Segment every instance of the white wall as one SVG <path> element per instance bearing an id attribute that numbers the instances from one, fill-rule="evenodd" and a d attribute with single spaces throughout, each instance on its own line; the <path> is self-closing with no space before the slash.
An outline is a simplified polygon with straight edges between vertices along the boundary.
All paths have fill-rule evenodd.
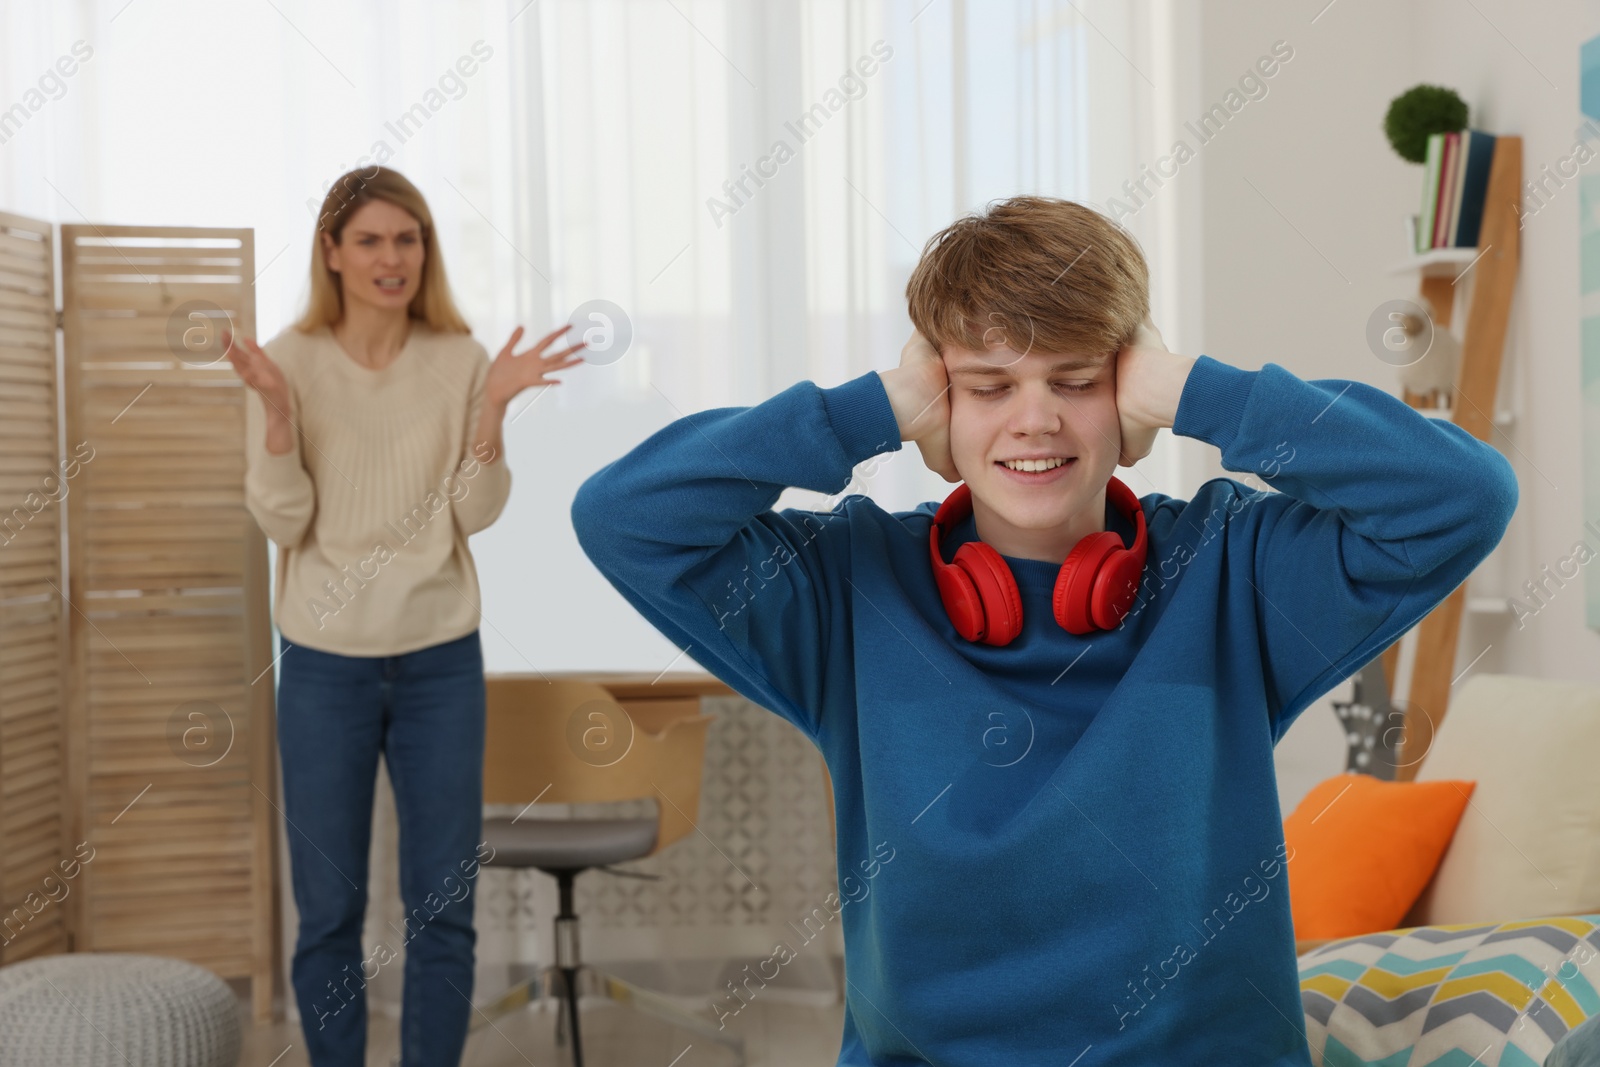
<path id="1" fill-rule="evenodd" d="M 1577 124 L 1578 45 L 1600 29 L 1593 4 L 1574 0 L 1541 2 L 1536 17 L 1508 0 L 1414 0 L 1403 5 L 1366 0 L 1308 0 L 1290 5 L 1259 0 L 1205 0 L 1201 47 L 1202 99 L 1193 110 L 1209 107 L 1276 38 L 1292 43 L 1296 55 L 1272 81 L 1268 97 L 1248 104 L 1203 151 L 1204 353 L 1252 369 L 1273 361 L 1304 378 L 1335 377 L 1356 380 L 1399 393 L 1394 371 L 1371 355 L 1363 335 L 1369 314 L 1384 300 L 1415 296 L 1415 280 L 1385 270 L 1404 256 L 1402 218 L 1417 209 L 1422 171 L 1394 154 L 1380 128 L 1389 100 L 1419 81 L 1453 86 L 1468 101 L 1472 126 L 1523 137 L 1525 174 L 1570 153 Z M 1576 188 L 1573 183 L 1523 229 L 1523 262 L 1505 355 L 1500 405 L 1514 409 L 1518 422 L 1493 442 L 1513 460 L 1521 487 L 1521 505 L 1507 537 L 1468 584 L 1472 594 L 1506 595 L 1570 549 L 1582 526 L 1578 404 Z M 1582 591 L 1574 584 L 1520 633 L 1512 616 L 1466 615 L 1456 670 L 1486 671 L 1600 679 L 1594 636 L 1582 624 Z M 1349 694 L 1346 682 L 1306 712 L 1277 748 L 1280 800 L 1286 814 L 1317 781 L 1343 770 L 1344 746 L 1329 699 Z M 1212 448 L 1187 472 L 1192 483 L 1218 472 Z M 1410 651 L 1407 647 L 1398 692 L 1407 692 Z M 1457 333 L 1465 317 L 1465 304 L 1456 309 Z"/>
<path id="2" fill-rule="evenodd" d="M 1507 347 L 1503 395 L 1518 416 L 1508 438 L 1497 438 L 1516 466 L 1521 492 L 1518 516 L 1501 550 L 1505 593 L 1514 595 L 1545 566 L 1568 554 L 1584 533 L 1579 350 L 1578 199 L 1576 180 L 1570 180 L 1543 205 L 1525 199 L 1521 274 Z M 1457 87 L 1469 104 L 1473 121 L 1492 131 L 1520 132 L 1524 140 L 1524 177 L 1529 178 L 1571 154 L 1582 117 L 1578 107 L 1579 45 L 1600 32 L 1600 5 L 1582 0 L 1539 3 L 1536 19 L 1524 7 L 1504 1 L 1481 5 L 1494 26 L 1475 16 L 1462 19 L 1448 0 L 1416 0 L 1418 76 Z M 1489 643 L 1493 645 L 1476 669 L 1600 683 L 1600 642 L 1585 623 L 1582 581 L 1596 579 L 1586 572 L 1520 628 L 1514 620 L 1468 632 L 1463 640 L 1461 665 Z M 1436 39 L 1443 27 L 1451 27 L 1450 42 Z M 1591 163 L 1582 173 L 1600 173 L 1600 164 Z"/>

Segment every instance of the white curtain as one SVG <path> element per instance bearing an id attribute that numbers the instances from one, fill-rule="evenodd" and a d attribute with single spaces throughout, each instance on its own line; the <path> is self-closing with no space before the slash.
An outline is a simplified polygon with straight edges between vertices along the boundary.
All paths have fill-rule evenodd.
<path id="1" fill-rule="evenodd" d="M 377 161 L 401 170 L 428 196 L 456 296 L 477 337 L 494 353 L 517 323 L 536 338 L 594 299 L 620 307 L 635 338 L 620 359 L 567 371 L 562 386 L 520 399 L 509 418 L 507 449 L 515 487 L 503 518 L 472 541 L 483 583 L 483 636 L 489 670 L 688 669 L 695 666 L 628 607 L 582 557 L 566 517 L 582 479 L 672 419 L 706 407 L 755 403 L 802 378 L 828 385 L 895 364 L 910 328 L 903 287 L 932 232 L 992 200 L 1028 191 L 1106 204 L 1170 147 L 1193 61 L 1175 47 L 1197 16 L 1173 0 L 484 0 L 222 5 L 192 0 L 84 2 L 0 7 L 0 136 L 0 209 L 66 222 L 252 226 L 256 232 L 258 334 L 263 341 L 285 327 L 305 295 L 314 214 L 328 185 L 342 172 Z M 1198 167 L 1167 183 L 1126 221 L 1151 259 L 1156 320 L 1175 349 L 1199 331 L 1194 274 Z M 498 886 L 494 908 L 480 901 L 480 948 L 490 959 L 536 959 L 546 945 L 553 890 L 533 874 Z M 690 932 L 699 951 L 739 953 L 815 902 L 806 888 L 737 906 L 720 876 Z M 710 768 L 761 768 L 795 742 L 792 730 L 772 715 L 727 714 L 738 730 L 713 731 Z M 907 447 L 850 484 L 892 510 L 943 497 L 949 488 Z M 369 941 L 396 917 L 392 801 L 380 789 Z M 618 933 L 659 923 L 670 886 L 643 882 L 603 908 Z M 1166 438 L 1151 459 L 1119 474 L 1138 494 L 1179 491 L 1177 448 Z M 832 877 L 826 826 L 802 838 L 794 869 Z M 93 52 L 69 78 L 48 72 L 81 39 Z M 814 495 L 791 489 L 778 506 L 827 506 Z M 815 778 L 788 797 L 820 805 Z M 723 863 L 709 848 L 674 863 Z M 295 924 L 285 868 L 286 947 Z"/>

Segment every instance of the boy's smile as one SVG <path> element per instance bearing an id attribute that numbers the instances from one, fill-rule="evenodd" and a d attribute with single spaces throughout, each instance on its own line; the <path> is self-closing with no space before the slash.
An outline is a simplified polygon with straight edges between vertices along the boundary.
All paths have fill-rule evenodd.
<path id="1" fill-rule="evenodd" d="M 1116 399 L 1115 354 L 1093 357 L 1070 353 L 1017 352 L 1007 347 L 992 347 L 983 353 L 947 344 L 942 354 L 950 384 L 950 450 L 958 473 L 971 489 L 978 537 L 1006 556 L 1060 563 L 1083 536 L 1104 529 L 1105 486 L 1116 467 L 1122 442 Z"/>

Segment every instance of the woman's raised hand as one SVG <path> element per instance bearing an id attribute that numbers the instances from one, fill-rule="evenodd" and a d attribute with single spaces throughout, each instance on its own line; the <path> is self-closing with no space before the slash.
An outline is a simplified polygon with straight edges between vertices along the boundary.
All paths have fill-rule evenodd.
<path id="1" fill-rule="evenodd" d="M 291 400 L 287 381 L 280 368 L 251 338 L 241 336 L 236 337 L 225 329 L 219 334 L 228 359 L 242 380 L 261 395 L 267 406 L 268 420 L 281 416 L 285 421 L 290 419 Z"/>
<path id="2" fill-rule="evenodd" d="M 587 342 L 580 342 L 548 355 L 543 354 L 559 336 L 571 328 L 570 323 L 548 333 L 532 348 L 520 353 L 514 352 L 514 347 L 524 333 L 524 327 L 518 326 L 492 362 L 485 381 L 486 404 L 502 408 L 525 389 L 536 386 L 557 385 L 561 382 L 548 376 L 583 361 L 582 357 L 572 355 L 586 346 Z"/>

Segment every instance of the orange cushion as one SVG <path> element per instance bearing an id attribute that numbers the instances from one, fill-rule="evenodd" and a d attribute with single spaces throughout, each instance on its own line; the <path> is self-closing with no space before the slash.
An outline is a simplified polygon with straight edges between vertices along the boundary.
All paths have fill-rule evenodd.
<path id="1" fill-rule="evenodd" d="M 1391 782 L 1349 772 L 1330 778 L 1313 788 L 1284 822 L 1289 890 L 1295 935 L 1300 940 L 1340 938 L 1396 929 L 1432 877 L 1446 851 L 1476 783 L 1453 780 Z"/>

